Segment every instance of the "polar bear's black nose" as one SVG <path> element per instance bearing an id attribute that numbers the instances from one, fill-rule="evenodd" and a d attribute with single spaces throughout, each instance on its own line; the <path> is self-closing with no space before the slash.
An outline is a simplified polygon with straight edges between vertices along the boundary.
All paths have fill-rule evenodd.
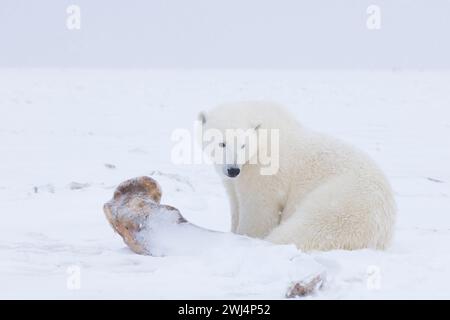
<path id="1" fill-rule="evenodd" d="M 235 177 L 240 173 L 240 169 L 238 168 L 228 168 L 227 171 L 227 175 L 230 177 Z"/>

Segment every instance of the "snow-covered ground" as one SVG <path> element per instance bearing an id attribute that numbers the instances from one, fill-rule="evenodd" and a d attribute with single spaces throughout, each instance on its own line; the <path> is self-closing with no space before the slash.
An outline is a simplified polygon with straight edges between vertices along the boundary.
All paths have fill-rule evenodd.
<path id="1" fill-rule="evenodd" d="M 259 282 L 248 276 L 251 267 L 258 268 L 261 261 L 252 263 L 249 256 L 229 266 L 222 266 L 220 261 L 228 261 L 223 256 L 217 261 L 209 261 L 195 255 L 160 257 L 139 256 L 127 249 L 118 235 L 113 233 L 102 212 L 102 204 L 110 199 L 117 184 L 134 176 L 148 175 L 158 180 L 163 189 L 163 202 L 175 206 L 192 222 L 204 227 L 224 231 L 229 227 L 228 203 L 220 182 L 213 169 L 205 165 L 176 165 L 171 162 L 171 133 L 178 128 L 191 129 L 197 112 L 221 102 L 244 99 L 267 99 L 281 102 L 288 106 L 305 125 L 341 138 L 368 152 L 386 172 L 394 188 L 399 208 L 396 237 L 392 247 L 384 252 L 369 250 L 310 253 L 328 271 L 328 284 L 314 298 L 450 298 L 450 71 L 312 71 L 234 70 L 222 71 L 158 70 L 24 70 L 2 69 L 0 77 L 0 298 L 282 298 L 278 280 L 265 274 Z M 79 272 L 80 288 L 72 286 Z"/>

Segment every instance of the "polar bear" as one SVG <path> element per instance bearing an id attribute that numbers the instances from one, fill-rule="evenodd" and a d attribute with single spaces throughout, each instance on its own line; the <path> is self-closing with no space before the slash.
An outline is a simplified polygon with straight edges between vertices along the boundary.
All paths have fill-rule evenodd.
<path id="1" fill-rule="evenodd" d="M 209 132 L 217 133 L 203 140 L 203 146 L 213 161 L 221 177 L 230 201 L 232 232 L 262 239 L 278 244 L 294 244 L 303 251 L 340 249 L 351 250 L 364 248 L 385 249 L 393 237 L 396 209 L 395 201 L 390 185 L 382 172 L 367 155 L 351 146 L 328 136 L 309 130 L 298 123 L 293 116 L 277 103 L 260 101 L 245 101 L 220 105 L 209 112 L 199 114 L 203 137 Z M 259 161 L 259 156 L 264 155 L 272 163 Z M 237 159 L 239 150 L 245 154 Z M 272 170 L 262 172 L 273 164 Z M 241 133 L 233 136 L 228 131 Z M 256 139 L 262 142 L 248 144 Z M 263 131 L 266 139 L 260 139 Z"/>

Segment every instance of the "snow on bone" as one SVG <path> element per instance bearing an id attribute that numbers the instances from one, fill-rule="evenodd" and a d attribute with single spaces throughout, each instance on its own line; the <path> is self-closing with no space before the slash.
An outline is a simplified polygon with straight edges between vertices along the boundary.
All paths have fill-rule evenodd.
<path id="1" fill-rule="evenodd" d="M 139 177 L 122 182 L 117 188 L 112 199 L 104 205 L 104 211 L 107 219 L 115 231 L 119 234 L 130 249 L 138 254 L 154 256 L 196 256 L 208 259 L 226 259 L 226 264 L 239 264 L 239 271 L 251 277 L 261 277 L 261 279 L 276 278 L 286 282 L 286 297 L 304 296 L 312 293 L 323 285 L 326 277 L 324 267 L 309 256 L 300 252 L 292 245 L 274 245 L 264 241 L 230 233 L 218 232 L 202 228 L 188 222 L 175 207 L 160 204 L 162 192 L 160 187 L 156 181 L 149 177 Z"/>

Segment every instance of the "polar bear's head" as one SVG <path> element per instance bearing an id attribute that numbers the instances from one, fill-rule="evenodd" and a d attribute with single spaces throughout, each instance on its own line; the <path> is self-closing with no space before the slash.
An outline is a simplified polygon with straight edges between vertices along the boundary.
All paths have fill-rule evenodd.
<path id="1" fill-rule="evenodd" d="M 201 143 L 203 150 L 212 161 L 219 173 L 228 178 L 237 178 L 247 168 L 252 165 L 261 166 L 262 158 L 265 166 L 275 164 L 278 171 L 278 158 L 276 164 L 271 158 L 269 164 L 267 160 L 267 146 L 273 142 L 267 139 L 267 129 L 263 118 L 253 109 L 244 108 L 240 105 L 225 105 L 217 108 L 207 113 L 201 112 L 198 116 L 199 123 L 201 124 Z M 272 146 L 272 151 L 276 149 Z"/>

